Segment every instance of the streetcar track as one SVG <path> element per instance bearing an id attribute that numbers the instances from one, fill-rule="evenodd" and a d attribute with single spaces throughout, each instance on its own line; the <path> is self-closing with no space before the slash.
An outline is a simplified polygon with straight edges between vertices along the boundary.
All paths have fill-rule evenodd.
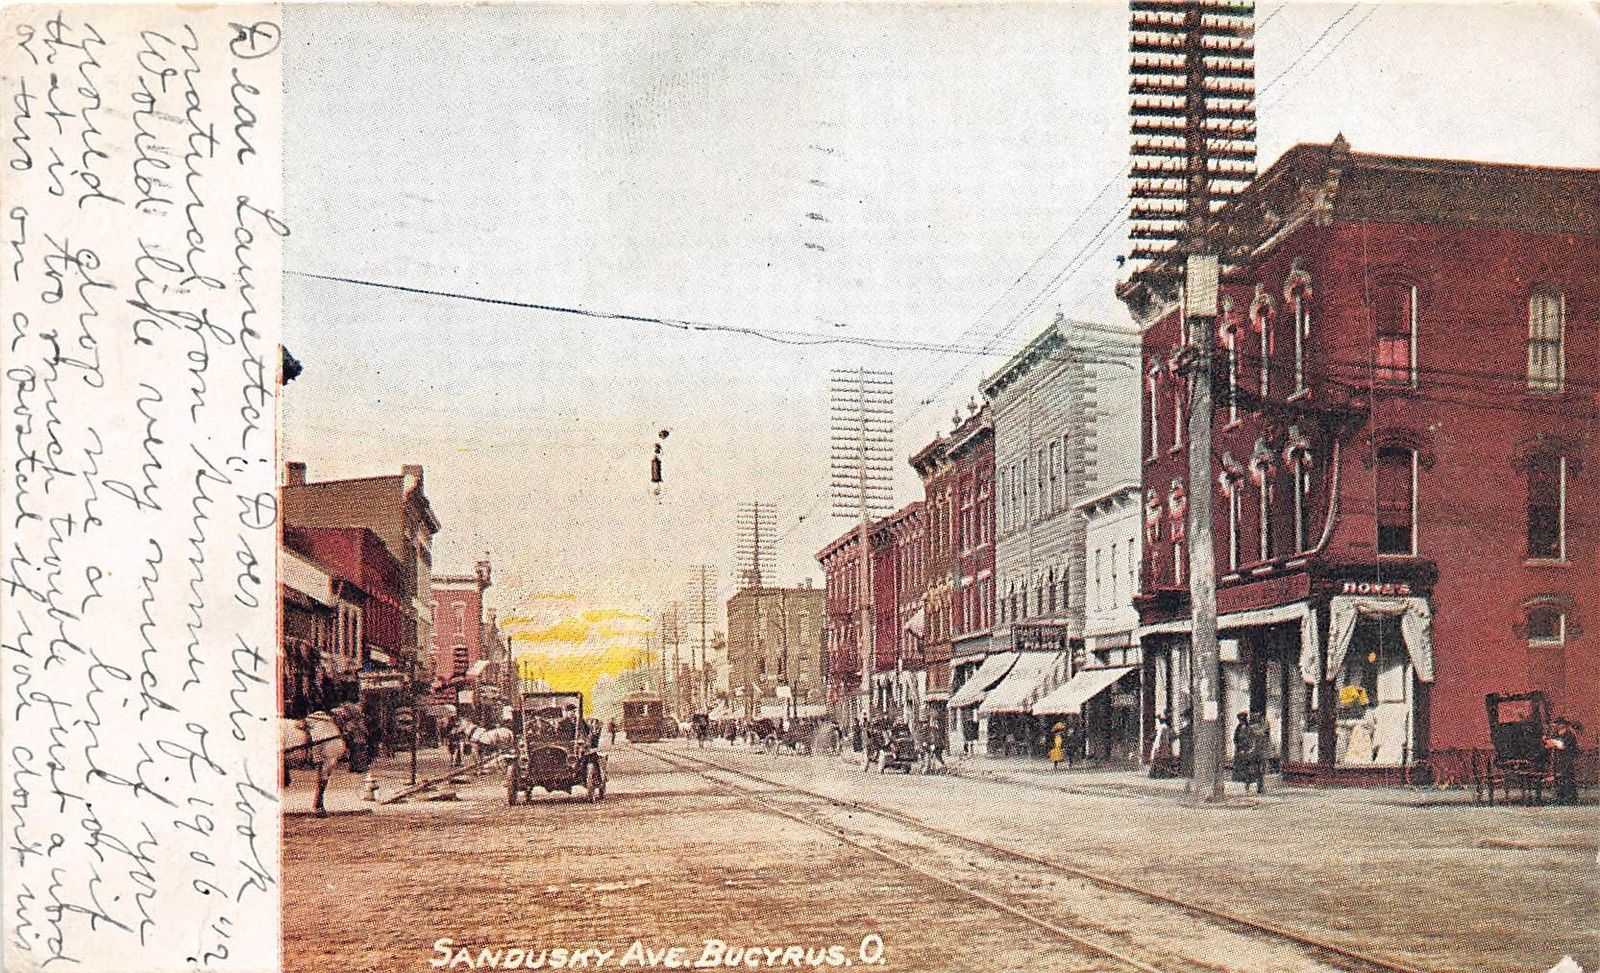
<path id="1" fill-rule="evenodd" d="M 1259 935 L 1264 934 L 1306 950 L 1335 957 L 1344 962 L 1358 964 L 1360 969 L 1380 970 L 1384 973 L 1429 973 L 1392 958 L 1375 955 L 1261 920 L 1187 900 L 1083 868 L 1054 861 L 1010 847 L 937 827 L 910 815 L 870 802 L 847 800 L 686 754 L 674 753 L 675 757 L 757 782 L 774 789 L 808 796 L 839 808 L 873 814 L 945 839 L 965 844 L 996 854 L 1202 916 L 1209 920 Z M 674 761 L 634 745 L 638 749 L 673 766 Z"/>
<path id="2" fill-rule="evenodd" d="M 874 846 L 832 826 L 786 809 L 764 798 L 763 794 L 797 790 L 765 781 L 775 789 L 771 792 L 761 792 L 742 788 L 738 796 L 772 813 L 828 835 L 836 840 L 889 862 L 900 868 L 914 873 L 964 897 L 972 899 L 1047 931 L 1080 947 L 1113 959 L 1141 973 L 1169 973 L 1160 967 L 1156 967 L 1105 944 L 1097 942 L 994 897 L 968 887 L 897 855 Z M 695 762 L 725 772 L 731 771 L 712 762 L 687 758 L 691 763 L 681 763 L 652 751 L 641 751 L 669 765 L 695 773 L 708 780 L 726 787 L 736 786 L 716 779 L 709 774 L 692 766 Z"/>

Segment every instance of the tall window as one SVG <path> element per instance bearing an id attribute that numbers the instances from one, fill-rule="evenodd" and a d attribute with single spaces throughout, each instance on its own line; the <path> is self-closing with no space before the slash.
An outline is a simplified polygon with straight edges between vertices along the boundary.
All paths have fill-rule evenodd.
<path id="1" fill-rule="evenodd" d="M 1297 552 L 1306 550 L 1308 546 L 1307 529 L 1307 519 L 1310 496 L 1311 472 L 1308 464 L 1296 462 L 1293 468 L 1295 549 Z"/>
<path id="2" fill-rule="evenodd" d="M 1306 389 L 1305 378 L 1305 352 L 1311 329 L 1311 314 L 1304 290 L 1298 289 L 1293 293 L 1294 353 L 1294 393 L 1300 393 Z"/>
<path id="3" fill-rule="evenodd" d="M 1417 458 L 1414 450 L 1395 447 L 1385 447 L 1379 451 L 1376 474 L 1377 512 L 1377 537 L 1378 553 L 1385 555 L 1411 555 L 1415 554 L 1416 528 L 1416 484 Z"/>
<path id="4" fill-rule="evenodd" d="M 1228 388 L 1228 424 L 1236 423 L 1239 419 L 1238 400 L 1239 392 L 1238 369 L 1237 329 L 1230 327 L 1225 331 L 1225 348 Z"/>
<path id="5" fill-rule="evenodd" d="M 1259 391 L 1263 399 L 1268 396 L 1272 346 L 1272 330 L 1274 322 L 1274 314 L 1268 305 L 1262 308 L 1257 315 L 1256 321 L 1259 332 L 1259 370 Z"/>
<path id="6" fill-rule="evenodd" d="M 1239 567 L 1240 549 L 1240 525 L 1242 517 L 1242 500 L 1241 495 L 1242 483 L 1235 482 L 1228 491 L 1229 511 L 1229 564 L 1230 570 L 1235 570 Z"/>
<path id="7" fill-rule="evenodd" d="M 1272 470 L 1262 471 L 1259 495 L 1259 552 L 1261 561 L 1270 560 L 1273 556 L 1273 540 L 1271 522 Z"/>
<path id="8" fill-rule="evenodd" d="M 1108 607 L 1112 607 L 1119 601 L 1118 582 L 1118 560 L 1119 546 L 1118 542 L 1113 542 L 1111 548 L 1108 577 L 1110 587 Z"/>
<path id="9" fill-rule="evenodd" d="M 1382 384 L 1414 384 L 1416 365 L 1416 332 L 1418 316 L 1418 295 L 1416 286 L 1401 284 L 1388 284 L 1379 287 L 1374 309 L 1376 333 L 1375 364 L 1375 379 Z"/>
<path id="10" fill-rule="evenodd" d="M 1049 455 L 1048 472 L 1051 503 L 1052 510 L 1058 508 L 1061 502 L 1060 490 L 1061 484 L 1061 478 L 1058 474 L 1058 441 L 1052 440 L 1049 444 Z"/>
<path id="11" fill-rule="evenodd" d="M 1139 591 L 1138 568 L 1138 548 L 1136 538 L 1131 536 L 1126 546 L 1127 558 L 1127 574 L 1129 581 L 1129 588 L 1130 594 L 1135 594 Z"/>
<path id="12" fill-rule="evenodd" d="M 1529 320 L 1527 350 L 1528 372 L 1528 390 L 1538 392 L 1560 392 L 1564 384 L 1564 294 L 1559 290 L 1546 284 L 1535 289 L 1529 298 Z"/>
<path id="13" fill-rule="evenodd" d="M 1147 381 L 1149 436 L 1149 455 L 1151 459 L 1159 455 L 1159 412 L 1157 371 L 1153 366 L 1148 374 Z"/>
<path id="14" fill-rule="evenodd" d="M 1545 454 L 1532 456 L 1529 460 L 1527 506 L 1527 557 L 1537 559 L 1566 560 L 1565 540 L 1567 458 Z"/>
<path id="15" fill-rule="evenodd" d="M 1182 587 L 1186 582 L 1186 567 L 1184 545 L 1182 538 L 1174 539 L 1172 547 L 1173 561 L 1173 582 L 1175 586 Z"/>
<path id="16" fill-rule="evenodd" d="M 1186 386 L 1182 383 L 1174 383 L 1175 389 L 1172 399 L 1173 409 L 1173 417 L 1174 439 L 1172 449 L 1178 449 L 1184 441 L 1185 435 L 1185 408 Z"/>
<path id="17" fill-rule="evenodd" d="M 1023 495 L 1020 507 L 1021 518 L 1019 523 L 1024 524 L 1029 522 L 1033 516 L 1034 492 L 1032 488 L 1032 461 L 1031 456 L 1023 456 L 1020 474 L 1021 478 L 1021 487 Z"/>

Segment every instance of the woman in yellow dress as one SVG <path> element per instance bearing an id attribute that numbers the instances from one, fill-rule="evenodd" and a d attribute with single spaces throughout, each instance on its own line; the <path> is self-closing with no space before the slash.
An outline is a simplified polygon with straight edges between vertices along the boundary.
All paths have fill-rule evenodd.
<path id="1" fill-rule="evenodd" d="M 1066 756 L 1066 725 L 1062 722 L 1057 722 L 1052 729 L 1051 744 L 1048 755 L 1053 770 L 1058 768 L 1061 762 Z"/>

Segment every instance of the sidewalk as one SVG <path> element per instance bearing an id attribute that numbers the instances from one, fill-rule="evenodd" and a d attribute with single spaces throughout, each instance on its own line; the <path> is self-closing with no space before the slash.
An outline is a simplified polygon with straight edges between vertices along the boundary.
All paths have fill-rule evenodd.
<path id="1" fill-rule="evenodd" d="M 403 752 L 374 760 L 371 769 L 378 786 L 375 802 L 365 799 L 366 774 L 351 773 L 347 764 L 341 763 L 334 769 L 324 797 L 324 804 L 329 814 L 367 813 L 379 806 L 378 802 L 388 799 L 411 786 L 410 751 Z M 315 770 L 295 768 L 292 772 L 292 782 L 282 793 L 282 810 L 285 815 L 311 814 L 316 780 Z M 417 754 L 417 782 L 442 776 L 450 772 L 448 751 L 441 747 L 420 749 Z"/>
<path id="2" fill-rule="evenodd" d="M 968 778 L 992 780 L 1086 795 L 1179 797 L 1190 789 L 1187 778 L 1152 778 L 1146 769 L 1110 768 L 1091 766 L 1053 769 L 1048 761 L 1040 758 L 948 755 L 947 762 L 954 774 Z M 1265 794 L 1257 795 L 1247 785 L 1229 780 L 1224 783 L 1224 798 L 1229 801 L 1270 801 L 1306 799 L 1422 807 L 1443 805 L 1470 806 L 1477 803 L 1471 788 L 1395 787 L 1284 787 L 1279 774 L 1267 776 Z M 846 748 L 839 759 L 848 764 L 858 764 L 862 755 Z M 1591 804 L 1596 799 L 1591 792 L 1580 793 L 1580 804 Z"/>

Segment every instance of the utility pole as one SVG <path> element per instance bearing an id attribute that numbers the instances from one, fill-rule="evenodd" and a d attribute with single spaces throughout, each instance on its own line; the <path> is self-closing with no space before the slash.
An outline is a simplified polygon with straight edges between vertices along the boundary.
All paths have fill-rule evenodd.
<path id="1" fill-rule="evenodd" d="M 670 705 L 674 716 L 680 716 L 682 707 L 682 693 L 680 659 L 679 654 L 682 629 L 682 604 L 677 602 L 671 602 L 662 611 L 662 621 L 660 638 L 663 667 L 662 695 L 664 708 Z M 670 661 L 670 671 L 668 667 L 667 644 L 671 644 Z"/>
<path id="2" fill-rule="evenodd" d="M 871 683 L 875 652 L 870 534 L 873 519 L 891 512 L 894 445 L 893 434 L 893 377 L 891 372 L 860 368 L 832 370 L 830 380 L 830 424 L 831 488 L 834 516 L 858 519 L 858 620 L 859 695 L 855 714 L 860 720 L 872 715 Z"/>
<path id="3" fill-rule="evenodd" d="M 1213 214 L 1255 176 L 1254 4 L 1249 0 L 1130 0 L 1132 146 L 1130 232 L 1135 280 L 1182 276 L 1178 291 L 1188 363 L 1188 571 L 1197 711 L 1193 712 L 1194 792 L 1206 801 L 1223 797 L 1224 730 L 1218 638 L 1212 505 L 1213 368 L 1223 245 Z"/>
<path id="4" fill-rule="evenodd" d="M 691 649 L 691 663 L 694 667 L 694 680 L 692 684 L 690 704 L 693 712 L 700 712 L 704 702 L 704 712 L 709 712 L 710 689 L 708 671 L 711 644 L 708 633 L 715 593 L 717 571 L 712 565 L 700 564 L 692 567 L 693 577 L 689 600 L 691 624 L 698 624 L 699 629 L 698 650 L 698 665 L 695 661 L 696 651 Z"/>
<path id="5" fill-rule="evenodd" d="M 774 545 L 776 538 L 776 505 L 752 500 L 740 506 L 736 516 L 737 541 L 736 558 L 741 587 L 760 589 L 773 577 Z"/>
<path id="6" fill-rule="evenodd" d="M 754 603 L 753 650 L 755 660 L 763 659 L 763 627 L 766 583 L 773 577 L 774 547 L 776 535 L 776 505 L 754 500 L 739 507 L 736 518 L 737 537 L 736 560 L 741 590 L 750 593 Z M 758 700 L 764 696 L 766 673 L 762 672 L 746 680 L 751 706 L 759 706 Z M 781 683 L 782 673 L 781 666 L 778 675 Z"/>

